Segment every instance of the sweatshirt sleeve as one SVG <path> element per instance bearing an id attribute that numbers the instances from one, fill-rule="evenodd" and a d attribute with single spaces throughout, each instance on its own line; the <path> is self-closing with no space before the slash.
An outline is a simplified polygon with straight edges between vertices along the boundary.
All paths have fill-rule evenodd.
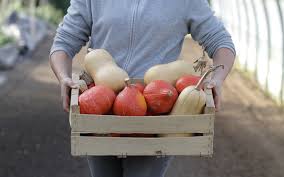
<path id="1" fill-rule="evenodd" d="M 235 47 L 232 41 L 231 36 L 225 28 L 222 22 L 215 16 L 208 3 L 207 0 L 186 0 L 187 4 L 188 16 L 187 15 L 188 28 L 189 32 L 194 40 L 198 41 L 199 44 L 204 47 L 211 59 L 217 50 L 221 48 L 228 48 L 236 55 Z"/>
<path id="2" fill-rule="evenodd" d="M 90 8 L 90 4 L 87 4 L 92 0 L 71 0 L 70 5 L 64 18 L 62 22 L 57 29 L 53 44 L 51 48 L 50 55 L 51 55 L 56 51 L 63 51 L 72 59 L 80 50 L 88 41 L 90 36 L 92 23 L 91 12 L 91 11 L 87 9 Z"/>

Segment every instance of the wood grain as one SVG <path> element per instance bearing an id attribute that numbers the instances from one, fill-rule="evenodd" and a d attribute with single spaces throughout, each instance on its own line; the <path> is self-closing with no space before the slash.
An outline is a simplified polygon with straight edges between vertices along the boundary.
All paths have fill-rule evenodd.
<path id="1" fill-rule="evenodd" d="M 213 96 L 212 89 L 205 89 L 206 97 L 206 106 L 204 112 L 206 114 L 215 114 L 215 106 Z"/>
<path id="2" fill-rule="evenodd" d="M 110 116 L 112 115 L 107 116 L 91 115 L 73 114 L 71 119 L 72 123 L 72 128 L 71 126 L 73 132 L 96 133 L 158 133 L 207 133 L 212 132 L 214 124 L 214 116 L 209 114 L 196 115 L 184 116 L 156 116 L 134 117 L 128 117 Z"/>
<path id="3" fill-rule="evenodd" d="M 153 156 L 180 155 L 203 156 L 211 156 L 213 152 L 212 136 L 208 136 L 186 137 L 182 137 L 150 138 L 126 138 L 104 137 L 87 137 L 72 136 L 71 138 L 72 150 L 71 148 L 72 155 L 77 156 L 89 155 L 102 156 L 108 155 L 113 156 L 137 156 L 141 155 L 146 156 Z"/>
<path id="4" fill-rule="evenodd" d="M 70 105 L 69 120 L 70 126 L 72 126 L 72 114 L 76 113 L 78 114 L 80 113 L 79 102 L 78 104 L 79 96 L 79 88 L 77 89 L 71 89 L 71 93 L 70 97 L 71 97 L 70 101 Z M 77 74 L 72 74 L 72 78 L 75 82 L 79 81 L 79 75 Z"/>

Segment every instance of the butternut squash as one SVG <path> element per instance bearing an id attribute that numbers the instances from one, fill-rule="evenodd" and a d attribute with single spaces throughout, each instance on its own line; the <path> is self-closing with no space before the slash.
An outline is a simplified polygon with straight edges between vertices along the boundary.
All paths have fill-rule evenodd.
<path id="1" fill-rule="evenodd" d="M 178 60 L 167 64 L 162 64 L 151 67 L 145 74 L 144 77 L 144 82 L 147 84 L 155 80 L 163 80 L 168 82 L 175 86 L 176 81 L 181 77 L 189 74 L 199 76 L 199 73 L 195 72 L 193 67 L 191 63 L 187 61 L 182 60 Z"/>
<path id="2" fill-rule="evenodd" d="M 122 90 L 125 86 L 125 82 L 124 80 L 129 77 L 127 73 L 122 68 L 118 67 L 113 58 L 106 50 L 102 49 L 97 49 L 93 50 L 89 50 L 91 51 L 85 56 L 84 62 L 84 66 L 86 71 L 93 79 L 96 85 L 102 85 L 106 86 L 116 92 L 116 93 Z"/>
<path id="3" fill-rule="evenodd" d="M 201 88 L 203 82 L 208 75 L 209 74 L 221 66 L 224 67 L 223 65 L 219 65 L 209 69 L 201 78 L 196 86 L 189 86 L 184 89 L 179 96 L 171 112 L 171 115 L 191 115 L 200 114 L 203 112 L 206 102 L 206 94 Z"/>

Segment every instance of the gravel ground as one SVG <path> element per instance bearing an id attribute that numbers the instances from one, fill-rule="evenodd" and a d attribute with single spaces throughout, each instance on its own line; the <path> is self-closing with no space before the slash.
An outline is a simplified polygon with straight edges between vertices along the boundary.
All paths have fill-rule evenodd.
<path id="1" fill-rule="evenodd" d="M 59 96 L 59 88 L 48 64 L 48 55 L 51 38 L 47 38 L 41 45 L 31 59 L 23 62 L 12 71 L 6 73 L 8 80 L 5 84 L 0 86 L 0 94 L 1 98 L 0 105 L 0 176 L 11 177 L 89 177 L 89 172 L 85 158 L 75 158 L 70 155 L 70 147 L 68 115 L 62 111 Z M 242 77 L 239 72 L 234 71 L 225 83 L 223 109 L 217 116 L 215 129 L 214 158 L 179 157 L 174 160 L 167 173 L 167 177 L 284 177 L 284 135 L 284 120 L 283 111 L 261 93 L 254 83 Z M 186 48 L 192 44 L 187 40 L 185 44 Z M 183 56 L 187 56 L 188 52 L 184 51 Z"/>

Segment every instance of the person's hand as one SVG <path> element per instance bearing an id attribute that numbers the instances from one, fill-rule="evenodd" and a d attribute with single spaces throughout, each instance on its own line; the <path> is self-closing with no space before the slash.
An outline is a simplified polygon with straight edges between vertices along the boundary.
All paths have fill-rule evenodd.
<path id="1" fill-rule="evenodd" d="M 73 87 L 74 89 L 79 87 L 77 83 L 73 82 L 73 80 L 71 78 L 67 77 L 63 79 L 62 79 L 60 83 L 61 91 L 61 95 L 62 103 L 64 111 L 69 112 L 70 100 L 70 92 Z"/>
<path id="2" fill-rule="evenodd" d="M 215 106 L 216 110 L 216 112 L 220 111 L 221 107 L 221 97 L 222 89 L 223 81 L 219 79 L 218 79 L 213 76 L 211 80 L 208 83 L 206 87 L 209 89 L 212 89 L 214 101 Z"/>

